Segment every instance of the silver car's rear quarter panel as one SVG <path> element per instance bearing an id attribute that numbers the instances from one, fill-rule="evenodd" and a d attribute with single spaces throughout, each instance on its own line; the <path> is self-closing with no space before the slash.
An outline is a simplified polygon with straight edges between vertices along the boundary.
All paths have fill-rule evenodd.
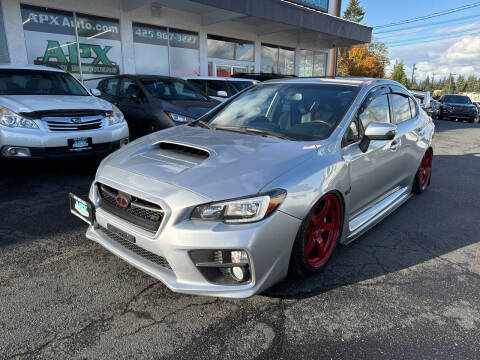
<path id="1" fill-rule="evenodd" d="M 191 221 L 188 216 L 194 206 L 209 201 L 203 197 L 188 190 L 156 180 L 130 173 L 120 169 L 104 168 L 102 172 L 115 173 L 115 178 L 122 179 L 122 184 L 100 177 L 95 180 L 160 205 L 167 212 L 157 233 L 153 234 L 146 231 L 97 207 L 96 216 L 97 222 L 100 227 L 106 228 L 109 224 L 135 237 L 136 245 L 153 253 L 166 258 L 172 269 L 163 268 L 133 253 L 106 236 L 98 227 L 89 227 L 86 237 L 97 242 L 116 255 L 143 271 L 160 280 L 172 290 L 178 292 L 201 295 L 242 298 L 251 296 L 273 285 L 287 275 L 292 245 L 301 224 L 300 220 L 281 211 L 276 211 L 273 215 L 258 223 L 229 225 L 219 222 Z M 208 282 L 198 270 L 189 255 L 190 250 L 246 249 L 250 258 L 252 281 L 244 285 L 218 285 Z M 96 198 L 94 188 L 91 193 L 91 199 L 96 203 Z"/>

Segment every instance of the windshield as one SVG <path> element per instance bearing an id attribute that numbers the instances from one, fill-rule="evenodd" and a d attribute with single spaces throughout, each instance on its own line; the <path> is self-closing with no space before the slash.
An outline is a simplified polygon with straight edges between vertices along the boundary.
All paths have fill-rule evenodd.
<path id="1" fill-rule="evenodd" d="M 463 104 L 471 104 L 471 102 L 469 98 L 466 96 L 453 95 L 449 96 L 445 96 L 444 101 L 444 102 L 448 103 Z"/>
<path id="2" fill-rule="evenodd" d="M 88 96 L 90 95 L 70 74 L 61 72 L 32 70 L 6 69 L 0 69 L 0 95 L 61 95 Z"/>
<path id="3" fill-rule="evenodd" d="M 358 91 L 359 87 L 339 85 L 283 83 L 284 84 L 263 84 L 246 91 L 231 102 L 219 112 L 201 120 L 209 121 L 209 125 L 218 129 L 225 128 L 251 130 L 262 130 L 287 137 L 296 140 L 308 141 L 328 138 L 345 113 Z"/>
<path id="4" fill-rule="evenodd" d="M 166 100 L 197 100 L 206 101 L 207 97 L 196 88 L 187 83 L 187 82 L 180 79 L 170 78 L 161 78 L 157 79 L 140 79 L 145 88 L 149 91 L 151 95 Z"/>

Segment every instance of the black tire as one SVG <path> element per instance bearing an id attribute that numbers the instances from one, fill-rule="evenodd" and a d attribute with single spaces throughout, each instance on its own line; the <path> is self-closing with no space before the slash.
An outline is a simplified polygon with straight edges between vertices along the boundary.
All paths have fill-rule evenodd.
<path id="1" fill-rule="evenodd" d="M 341 198 L 336 193 L 329 193 L 322 196 L 322 197 L 309 212 L 305 219 L 303 221 L 299 229 L 294 243 L 290 260 L 290 273 L 298 276 L 304 278 L 320 272 L 324 270 L 331 258 L 335 250 L 342 235 L 344 216 L 344 206 Z M 312 215 L 326 195 L 334 195 L 337 199 L 340 206 L 340 227 L 331 251 L 326 259 L 320 267 L 312 267 L 307 261 L 305 253 L 305 238 L 310 219 Z"/>

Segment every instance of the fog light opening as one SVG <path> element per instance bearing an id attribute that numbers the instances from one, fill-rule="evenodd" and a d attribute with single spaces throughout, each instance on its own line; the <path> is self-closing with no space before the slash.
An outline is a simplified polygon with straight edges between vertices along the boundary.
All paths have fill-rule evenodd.
<path id="1" fill-rule="evenodd" d="M 24 147 L 8 146 L 4 146 L 2 150 L 2 154 L 7 157 L 29 157 L 31 156 L 29 148 Z"/>

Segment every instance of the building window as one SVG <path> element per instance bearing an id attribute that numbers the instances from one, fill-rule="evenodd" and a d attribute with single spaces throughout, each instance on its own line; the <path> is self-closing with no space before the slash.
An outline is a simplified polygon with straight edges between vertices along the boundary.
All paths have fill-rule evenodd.
<path id="1" fill-rule="evenodd" d="M 199 38 L 197 33 L 157 26 L 137 23 L 133 23 L 133 32 L 135 55 L 136 73 L 179 76 L 186 76 L 199 75 L 200 71 L 199 54 Z"/>
<path id="2" fill-rule="evenodd" d="M 299 50 L 299 77 L 307 77 L 316 76 L 314 77 L 326 76 L 327 66 L 327 53 L 322 51 Z"/>
<path id="3" fill-rule="evenodd" d="M 208 57 L 213 58 L 230 60 L 245 61 L 254 61 L 254 44 L 253 42 L 234 39 L 211 35 L 208 35 L 207 45 L 208 47 Z"/>
<path id="4" fill-rule="evenodd" d="M 279 47 L 274 45 L 262 44 L 261 71 L 265 73 L 276 73 L 286 75 L 293 75 L 295 70 L 295 50 L 289 48 Z"/>
<path id="5" fill-rule="evenodd" d="M 175 76 L 194 76 L 200 74 L 199 49 L 199 37 L 197 33 L 174 29 L 169 29 L 170 59 L 170 75 Z"/>
<path id="6" fill-rule="evenodd" d="M 100 75 L 118 75 L 121 71 L 122 57 L 119 20 L 94 16 L 26 5 L 21 5 L 21 11 L 28 58 L 29 63 L 43 65 L 58 66 L 71 73 L 78 74 L 81 79 L 96 77 Z"/>
<path id="7" fill-rule="evenodd" d="M 4 22 L 3 15 L 3 10 L 0 2 L 0 63 L 10 63 L 8 47 L 6 38 Z"/>
<path id="8" fill-rule="evenodd" d="M 145 74 L 168 75 L 169 73 L 168 48 L 168 33 L 167 28 L 141 24 L 132 23 L 135 58 L 136 74 Z M 151 60 L 155 58 L 155 62 Z"/>

